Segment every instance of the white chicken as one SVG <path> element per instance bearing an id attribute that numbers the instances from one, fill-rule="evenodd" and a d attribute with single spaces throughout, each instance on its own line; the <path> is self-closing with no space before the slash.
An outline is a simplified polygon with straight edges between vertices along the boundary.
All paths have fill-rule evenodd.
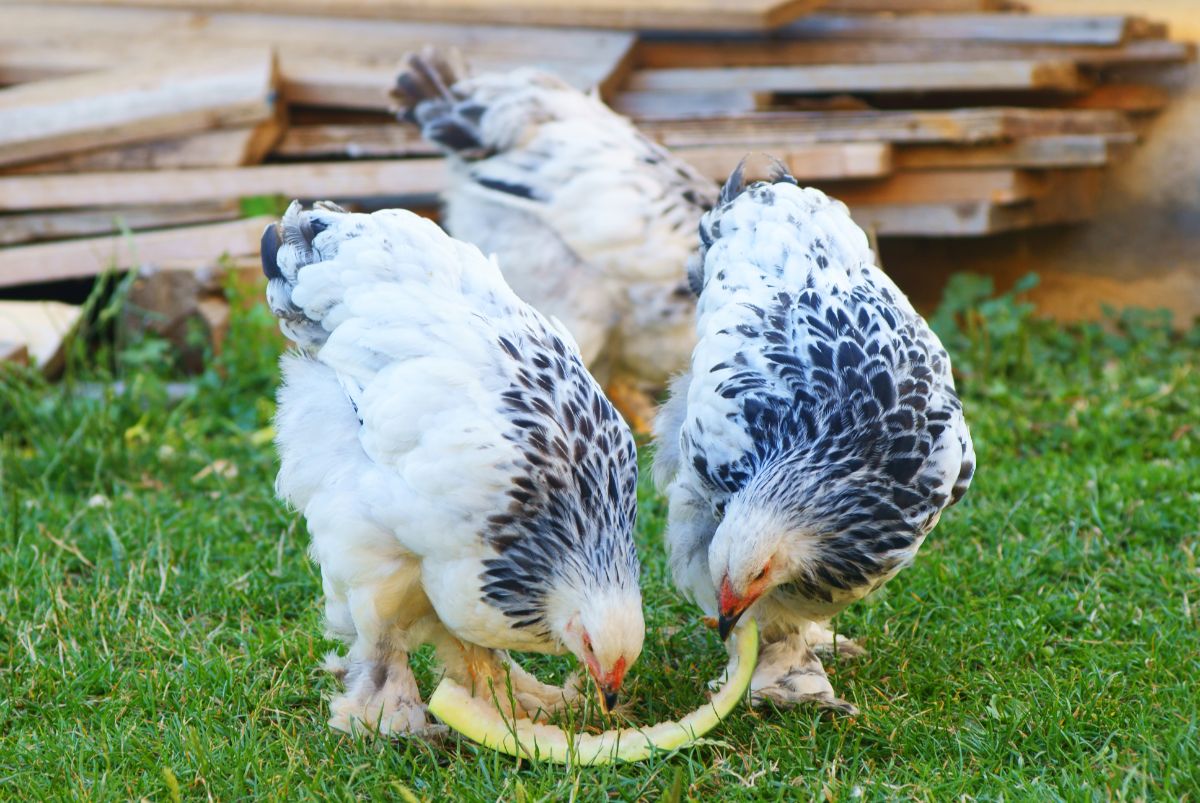
<path id="1" fill-rule="evenodd" d="M 425 137 L 445 150 L 450 164 L 449 186 L 444 195 L 443 223 L 452 235 L 498 257 L 506 278 L 518 294 L 545 314 L 559 318 L 578 341 L 583 359 L 637 428 L 645 428 L 654 411 L 653 397 L 685 366 L 694 343 L 695 299 L 686 281 L 685 263 L 694 255 L 695 233 L 701 214 L 714 203 L 717 185 L 637 131 L 633 125 L 594 97 L 579 91 L 552 75 L 531 68 L 468 77 L 456 53 L 430 51 L 410 57 L 395 91 L 404 119 L 419 125 Z"/>
<path id="2" fill-rule="evenodd" d="M 763 630 L 763 648 L 751 686 L 753 700 L 790 704 L 809 701 L 850 714 L 857 708 L 836 696 L 814 648 L 830 647 L 829 618 L 880 586 L 909 564 L 942 512 L 965 494 L 974 472 L 974 452 L 944 347 L 894 283 L 876 266 L 867 239 L 842 204 L 813 189 L 802 189 L 780 166 L 774 180 L 743 188 L 740 167 L 729 179 L 714 210 L 704 216 L 700 230 L 698 342 L 689 373 L 678 380 L 657 425 L 656 479 L 669 493 L 668 545 L 675 583 L 718 620 L 722 637 L 751 608 Z"/>
<path id="3" fill-rule="evenodd" d="M 329 661 L 346 688 L 331 704 L 331 725 L 337 729 L 367 728 L 386 733 L 419 733 L 429 724 L 408 659 L 411 649 L 432 641 L 448 674 L 481 694 L 493 688 L 500 704 L 507 705 L 510 681 L 517 714 L 555 710 L 571 693 L 541 683 L 512 663 L 504 651 L 572 652 L 594 677 L 605 704 L 610 705 L 643 644 L 644 626 L 638 582 L 639 564 L 631 533 L 636 511 L 637 461 L 631 433 L 588 373 L 569 334 L 516 297 L 495 265 L 472 246 L 456 242 L 429 221 L 400 209 L 353 215 L 325 202 L 306 212 L 295 202 L 281 221 L 264 232 L 262 254 L 269 305 L 300 350 L 282 358 L 284 382 L 278 397 L 277 444 L 281 460 L 276 491 L 305 515 L 312 537 L 310 552 L 321 568 L 328 631 L 350 645 L 347 656 Z"/>

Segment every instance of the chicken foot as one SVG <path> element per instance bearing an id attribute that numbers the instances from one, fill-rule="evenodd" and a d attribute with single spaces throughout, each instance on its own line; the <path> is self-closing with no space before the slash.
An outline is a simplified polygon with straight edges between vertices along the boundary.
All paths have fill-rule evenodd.
<path id="1" fill-rule="evenodd" d="M 768 701 L 780 707 L 814 703 L 823 709 L 839 714 L 853 716 L 859 714 L 856 706 L 836 696 L 821 662 L 804 634 L 795 633 L 762 646 L 757 667 L 751 681 L 751 704 L 758 706 Z"/>
<path id="2" fill-rule="evenodd" d="M 409 660 L 404 633 L 399 629 L 400 611 L 405 610 L 403 595 L 394 592 L 406 586 L 390 577 L 378 583 L 365 584 L 342 595 L 328 595 L 327 600 L 327 618 L 333 630 L 351 643 L 346 657 L 327 656 L 324 666 L 343 681 L 345 691 L 331 700 L 329 725 L 335 729 L 350 733 L 366 730 L 386 735 L 431 735 L 445 729 L 430 724 Z M 349 624 L 353 626 L 353 635 L 347 632 Z"/>

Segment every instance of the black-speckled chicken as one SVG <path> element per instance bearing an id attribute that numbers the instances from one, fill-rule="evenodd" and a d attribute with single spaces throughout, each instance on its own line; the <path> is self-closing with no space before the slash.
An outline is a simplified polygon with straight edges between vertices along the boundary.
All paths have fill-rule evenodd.
<path id="1" fill-rule="evenodd" d="M 813 189 L 800 188 L 781 168 L 774 180 L 743 187 L 739 167 L 700 226 L 701 249 L 693 281 L 700 290 L 697 345 L 689 373 L 675 382 L 671 399 L 658 420 L 657 478 L 669 495 L 668 544 L 676 584 L 718 620 L 723 637 L 747 610 L 760 621 L 765 645 L 751 686 L 754 699 L 786 704 L 808 700 L 852 714 L 856 707 L 836 696 L 813 648 L 829 646 L 828 619 L 882 585 L 908 564 L 945 509 L 963 497 L 974 473 L 975 455 L 944 347 L 894 283 L 876 266 L 867 239 L 842 204 Z"/>

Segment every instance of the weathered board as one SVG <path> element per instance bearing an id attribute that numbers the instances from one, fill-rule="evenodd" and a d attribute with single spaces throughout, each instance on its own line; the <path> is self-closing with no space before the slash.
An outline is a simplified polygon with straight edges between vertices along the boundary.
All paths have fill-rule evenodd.
<path id="1" fill-rule="evenodd" d="M 22 3 L 4 4 L 5 24 L 0 27 L 0 80 L 30 80 L 119 65 L 134 57 L 164 57 L 189 48 L 220 52 L 228 48 L 269 47 L 277 52 L 282 85 L 297 103 L 319 97 L 343 107 L 389 108 L 388 94 L 405 54 L 428 46 L 455 47 L 467 54 L 475 72 L 511 70 L 525 65 L 547 69 L 580 89 L 600 88 L 603 93 L 614 89 L 630 62 L 635 35 L 625 31 L 442 24 L 421 22 L 233 13 L 197 13 L 169 9 L 65 6 Z"/>
<path id="2" fill-rule="evenodd" d="M 0 177 L 0 211 L 22 211 L 38 209 L 64 209 L 110 205 L 180 204 L 235 199 L 248 196 L 273 195 L 310 199 L 430 195 L 441 190 L 445 182 L 445 168 L 442 159 L 409 159 L 401 160 L 291 164 L 192 170 L 167 170 Z"/>
<path id="3" fill-rule="evenodd" d="M 780 142 L 822 142 L 973 143 L 994 142 L 1032 136 L 1079 134 L 1128 135 L 1132 129 L 1126 117 L 1114 111 L 1001 108 L 980 108 L 937 111 L 770 112 L 701 120 L 669 120 L 640 122 L 643 131 L 671 148 L 706 145 L 740 145 L 749 149 Z"/>
<path id="4" fill-rule="evenodd" d="M 903 169 L 957 169 L 979 167 L 1043 168 L 1066 167 L 1098 167 L 1108 163 L 1113 145 L 1132 141 L 1133 134 L 1115 138 L 1094 134 L 1090 135 L 1058 135 L 1030 137 L 1002 143 L 978 145 L 907 145 L 895 148 L 893 158 L 895 165 Z"/>
<path id="5" fill-rule="evenodd" d="M 160 57 L 134 61 L 106 70 L 38 82 L 0 90 L 0 164 L 12 164 L 94 148 L 149 140 L 225 126 L 245 125 L 264 121 L 274 116 L 275 64 L 270 49 L 261 48 L 177 53 L 170 58 Z"/>
<path id="6" fill-rule="evenodd" d="M 61 211 L 20 213 L 0 215 L 0 247 L 31 242 L 115 233 L 127 230 L 134 231 L 169 227 L 197 223 L 237 219 L 240 215 L 237 201 L 220 201 L 178 205 L 174 204 Z"/>
<path id="7" fill-rule="evenodd" d="M 1041 91 L 1078 92 L 1089 86 L 1071 61 L 937 61 L 922 63 L 893 63 L 889 64 L 753 67 L 732 67 L 717 69 L 651 69 L 634 72 L 629 83 L 630 91 L 712 92 L 729 91 L 807 94 L 846 92 L 884 93 L 891 92 L 922 92 Z"/>
<path id="8" fill-rule="evenodd" d="M 64 173 L 127 170 L 173 169 L 212 167 L 233 167 L 260 162 L 283 133 L 283 126 L 275 119 L 256 126 L 245 126 L 208 131 L 176 137 L 168 137 L 147 142 L 85 151 L 60 157 L 12 166 L 0 170 L 7 174 Z"/>
<path id="9" fill-rule="evenodd" d="M 1143 64 L 1154 65 L 1185 63 L 1195 58 L 1196 51 L 1194 43 L 1157 39 L 1137 39 L 1110 46 L 1068 45 L 974 40 L 903 40 L 879 39 L 826 41 L 774 37 L 720 40 L 690 37 L 686 39 L 646 38 L 640 40 L 635 51 L 637 65 L 642 68 L 692 68 L 742 66 L 794 66 L 836 64 L 920 63 L 955 61 L 1069 61 L 1083 67 L 1106 67 Z"/>
<path id="10" fill-rule="evenodd" d="M 209 11 L 244 11 L 280 14 L 302 14 L 475 24 L 561 26 L 642 29 L 768 30 L 788 22 L 820 5 L 820 0 L 575 0 L 565 3 L 560 0 L 366 0 L 350 3 L 333 0 L 116 0 L 121 5 L 146 8 Z M 111 5 L 113 0 L 62 0 L 83 5 Z"/>
<path id="11" fill-rule="evenodd" d="M 826 39 L 900 39 L 967 40 L 1088 45 L 1115 45 L 1134 38 L 1149 38 L 1162 35 L 1164 31 L 1140 18 L 1116 15 L 1037 15 L 977 13 L 963 14 L 894 16 L 888 15 L 837 15 L 815 14 L 803 17 L 785 29 L 783 35 L 801 38 Z"/>
<path id="12" fill-rule="evenodd" d="M 109 270 L 130 268 L 169 260 L 191 258 L 211 258 L 222 254 L 241 255 L 257 253 L 263 228 L 274 218 L 258 217 L 241 220 L 126 235 L 79 239 L 0 249 L 0 287 L 94 276 Z"/>

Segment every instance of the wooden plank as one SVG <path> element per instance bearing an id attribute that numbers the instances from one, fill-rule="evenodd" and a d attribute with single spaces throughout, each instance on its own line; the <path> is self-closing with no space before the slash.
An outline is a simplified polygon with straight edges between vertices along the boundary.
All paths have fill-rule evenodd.
<path id="1" fill-rule="evenodd" d="M 922 63 L 934 61 L 1066 60 L 1081 66 L 1098 68 L 1140 64 L 1162 65 L 1184 63 L 1195 59 L 1196 51 L 1193 43 L 1154 39 L 1134 40 L 1113 46 L 1065 45 L 993 42 L 974 40 L 814 40 L 774 37 L 767 39 L 669 39 L 644 37 L 636 46 L 635 61 L 639 68 L 691 68 L 745 66 L 906 63 Z"/>
<path id="2" fill-rule="evenodd" d="M 319 124 L 290 126 L 282 139 L 272 152 L 273 156 L 285 159 L 313 159 L 334 157 L 353 158 L 374 158 L 424 156 L 434 156 L 439 154 L 438 148 L 425 140 L 415 126 L 393 123 L 364 124 Z"/>
<path id="3" fill-rule="evenodd" d="M 879 177 L 888 175 L 892 169 L 892 148 L 884 143 L 860 143 L 792 145 L 781 143 L 760 150 L 784 162 L 797 180 L 808 181 Z M 693 147 L 679 149 L 673 152 L 702 173 L 722 183 L 747 153 L 743 147 Z M 747 180 L 766 179 L 765 160 L 747 162 Z"/>
<path id="4" fill-rule="evenodd" d="M 878 237 L 900 236 L 921 237 L 974 237 L 993 233 L 992 217 L 997 206 L 987 201 L 967 201 L 969 202 L 889 205 L 860 204 L 851 208 L 851 214 L 856 223 L 865 230 L 872 232 Z"/>
<path id="5" fill-rule="evenodd" d="M 819 5 L 819 0 L 574 0 L 568 4 L 557 0 L 511 0 L 502 4 L 489 0 L 375 0 L 349 3 L 336 0 L 118 0 L 119 4 L 132 7 L 216 12 L 237 11 L 283 14 L 317 15 L 476 24 L 552 26 L 677 30 L 768 30 L 788 22 Z M 69 2 L 81 5 L 109 5 L 113 0 L 44 0 L 49 3 Z"/>
<path id="6" fill-rule="evenodd" d="M 893 153 L 894 164 L 900 169 L 958 169 L 976 167 L 1040 168 L 1069 167 L 1098 167 L 1108 163 L 1114 138 L 1101 135 L 1063 135 L 1055 136 L 1031 137 L 1004 143 L 977 145 L 908 145 L 896 148 Z M 1132 134 L 1116 139 L 1120 142 L 1132 140 Z"/>
<path id="7" fill-rule="evenodd" d="M 771 94 L 734 89 L 709 91 L 622 91 L 613 98 L 612 108 L 620 114 L 641 119 L 674 119 L 719 117 L 731 114 L 742 114 L 769 109 L 772 101 Z"/>
<path id="8" fill-rule="evenodd" d="M 821 7 L 823 12 L 840 14 L 847 13 L 953 13 L 1026 11 L 1027 7 L 1022 3 L 1015 0 L 828 0 Z"/>
<path id="9" fill-rule="evenodd" d="M 1105 110 L 1033 109 L 1008 109 L 1004 115 L 1007 136 L 1014 139 L 1060 134 L 1100 134 L 1117 137 L 1127 136 L 1135 132 L 1128 117 L 1116 111 Z"/>
<path id="10" fill-rule="evenodd" d="M 51 301 L 0 301 L 0 341 L 19 344 L 25 348 L 27 360 L 47 374 L 56 372 L 65 359 L 65 344 L 82 318 L 82 307 Z"/>
<path id="11" fill-rule="evenodd" d="M 110 47 L 78 46 L 73 43 L 69 46 L 58 47 L 56 42 L 32 41 L 28 42 L 7 40 L 0 49 L 0 84 L 11 85 L 71 76 L 116 66 L 117 62 Z"/>
<path id="12" fill-rule="evenodd" d="M 257 253 L 262 231 L 275 218 L 264 216 L 236 221 L 118 236 L 91 238 L 0 249 L 0 287 L 14 286 L 94 276 L 109 270 L 122 269 L 176 259 L 214 257 L 221 254 L 246 255 Z"/>
<path id="13" fill-rule="evenodd" d="M 993 227 L 998 231 L 1041 226 L 1083 222 L 1095 216 L 1098 200 L 1102 194 L 1102 184 L 1105 171 L 1101 169 L 1060 171 L 1053 179 L 1050 189 L 1027 203 L 1003 207 L 997 210 L 993 217 Z"/>
<path id="14" fill-rule="evenodd" d="M 105 205 L 146 205 L 160 203 L 180 204 L 233 199 L 250 196 L 273 195 L 310 199 L 327 199 L 435 194 L 441 190 L 445 182 L 445 168 L 442 159 L 407 159 L 385 161 L 289 164 L 223 169 L 140 171 L 62 175 L 13 176 L 0 178 L 0 211 L 20 211 L 36 209 L 64 209 Z"/>
<path id="15" fill-rule="evenodd" d="M 2 169 L 4 174 L 60 173 L 126 170 L 181 169 L 209 167 L 234 167 L 260 162 L 284 131 L 284 126 L 273 120 L 256 126 L 247 126 L 209 131 L 177 137 L 170 137 L 147 142 L 86 151 L 59 158 L 26 163 Z"/>
<path id="16" fill-rule="evenodd" d="M 1014 203 L 998 203 L 986 200 L 908 204 L 851 204 L 851 213 L 858 224 L 882 237 L 900 236 L 919 237 L 974 237 L 1042 226 L 1079 222 L 1094 216 L 1102 170 L 1084 170 L 1060 171 L 1038 196 Z"/>
<path id="17" fill-rule="evenodd" d="M 970 169 L 938 171 L 904 171 L 878 180 L 830 183 L 822 182 L 820 187 L 852 207 L 858 205 L 952 203 L 971 201 L 984 201 L 996 204 L 1008 204 L 1036 197 L 1045 190 L 1052 175 L 1047 171 L 1023 171 L 1008 169 Z"/>
<path id="18" fill-rule="evenodd" d="M 29 356 L 27 346 L 23 343 L 18 343 L 7 341 L 0 341 L 0 363 L 14 363 L 24 365 L 29 365 Z"/>
<path id="19" fill-rule="evenodd" d="M 1138 84 L 1103 84 L 1078 97 L 1067 99 L 1064 105 L 1071 108 L 1086 109 L 1109 109 L 1121 111 L 1130 114 L 1153 114 L 1163 111 L 1171 100 L 1171 94 L 1161 86 Z"/>
<path id="20" fill-rule="evenodd" d="M 1035 15 L 976 14 L 892 16 L 882 15 L 837 15 L 815 14 L 801 18 L 782 31 L 784 36 L 814 39 L 869 39 L 964 40 L 1092 45 L 1118 45 L 1129 39 L 1161 32 L 1138 18 L 1118 15 Z"/>
<path id="21" fill-rule="evenodd" d="M 1068 61 L 984 61 L 980 62 L 943 62 L 785 67 L 744 67 L 717 69 L 653 69 L 634 72 L 628 90 L 671 92 L 730 91 L 805 94 L 848 92 L 886 93 L 891 92 L 991 91 L 1016 90 L 1078 92 L 1087 86 L 1075 65 Z"/>
<path id="22" fill-rule="evenodd" d="M 165 57 L 188 48 L 223 50 L 232 47 L 271 47 L 277 52 L 283 85 L 298 98 L 322 92 L 327 100 L 338 86 L 356 94 L 357 102 L 366 96 L 371 108 L 388 109 L 385 96 L 406 53 L 426 47 L 456 47 L 468 54 L 472 68 L 478 73 L 532 66 L 547 70 L 579 88 L 609 90 L 630 58 L 636 36 L 623 31 L 461 25 L 286 15 L 278 16 L 243 13 L 194 14 L 186 11 L 111 7 L 96 8 L 20 3 L 5 5 L 5 25 L 0 27 L 0 79 L 26 80 L 119 65 L 135 57 Z M 346 74 L 342 79 L 317 71 L 322 64 Z"/>
<path id="23" fill-rule="evenodd" d="M 646 120 L 639 123 L 643 131 L 669 148 L 727 145 L 754 149 L 763 144 L 813 142 L 973 143 L 990 142 L 1033 136 L 1068 134 L 1126 135 L 1132 130 L 1128 119 L 1120 113 L 1109 111 L 1037 109 L 985 108 L 942 111 L 894 111 L 768 112 L 701 120 Z"/>
<path id="24" fill-rule="evenodd" d="M 236 219 L 240 215 L 237 201 L 218 201 L 175 205 L 164 205 L 7 214 L 0 216 L 0 247 L 30 242 L 115 233 L 128 229 L 136 231 L 197 223 Z"/>
<path id="25" fill-rule="evenodd" d="M 170 60 L 150 59 L 103 71 L 56 79 L 0 90 L 0 164 L 12 164 L 82 150 L 148 140 L 214 128 L 262 122 L 274 116 L 274 60 L 268 48 L 249 50 L 228 50 L 203 54 L 179 54 Z"/>
<path id="26" fill-rule="evenodd" d="M 422 139 L 414 127 L 391 124 L 309 125 L 292 128 L 273 154 L 278 158 L 309 159 L 336 156 L 347 158 L 380 158 L 437 154 L 436 149 Z M 758 147 L 763 151 L 786 160 L 797 178 L 816 179 L 883 176 L 891 172 L 891 147 L 885 143 L 797 144 L 782 141 Z M 695 146 L 676 149 L 674 153 L 716 180 L 723 180 L 746 152 L 744 148 Z"/>

